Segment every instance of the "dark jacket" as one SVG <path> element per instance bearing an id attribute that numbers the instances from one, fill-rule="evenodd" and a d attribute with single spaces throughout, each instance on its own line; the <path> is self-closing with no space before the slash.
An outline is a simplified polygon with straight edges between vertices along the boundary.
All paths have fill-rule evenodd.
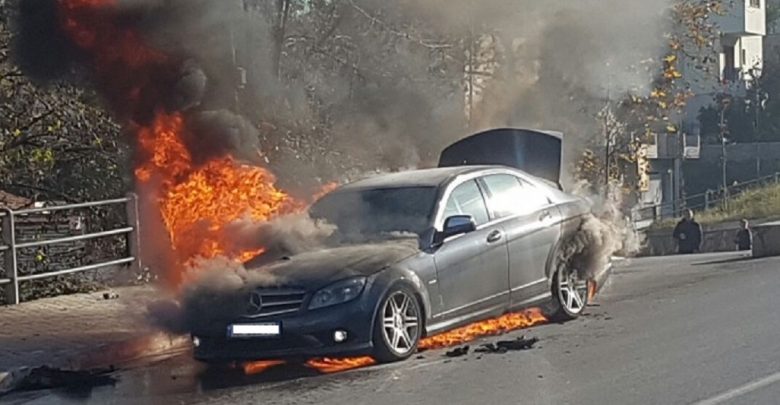
<path id="1" fill-rule="evenodd" d="M 740 229 L 737 234 L 735 240 L 738 250 L 743 251 L 752 250 L 752 231 L 749 229 Z"/>
<path id="2" fill-rule="evenodd" d="M 677 240 L 679 252 L 681 254 L 688 254 L 698 252 L 701 250 L 702 236 L 702 230 L 700 225 L 694 220 L 687 220 L 683 219 L 676 226 L 673 233 L 673 237 Z"/>

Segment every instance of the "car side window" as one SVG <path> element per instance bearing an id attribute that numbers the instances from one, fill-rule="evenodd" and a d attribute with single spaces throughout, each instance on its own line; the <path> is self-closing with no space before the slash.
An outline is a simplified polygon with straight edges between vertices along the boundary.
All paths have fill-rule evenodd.
<path id="1" fill-rule="evenodd" d="M 515 215 L 523 215 L 532 213 L 548 205 L 550 200 L 536 187 L 515 176 L 507 174 L 497 174 L 484 177 L 483 180 L 490 194 L 489 203 L 496 216 L 500 218 Z"/>
<path id="2" fill-rule="evenodd" d="M 452 191 L 445 207 L 444 218 L 456 215 L 471 215 L 479 226 L 489 221 L 489 217 L 487 207 L 481 191 L 475 181 L 471 180 L 458 186 Z"/>

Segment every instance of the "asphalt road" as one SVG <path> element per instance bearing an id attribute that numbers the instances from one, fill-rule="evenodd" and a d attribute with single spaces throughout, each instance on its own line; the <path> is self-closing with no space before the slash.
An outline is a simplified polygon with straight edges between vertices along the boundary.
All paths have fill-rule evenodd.
<path id="1" fill-rule="evenodd" d="M 527 404 L 686 404 L 695 403 L 776 404 L 780 396 L 780 259 L 746 260 L 737 253 L 683 257 L 653 258 L 620 262 L 608 286 L 584 318 L 565 324 L 544 325 L 485 341 L 503 340 L 522 335 L 539 337 L 538 347 L 527 351 L 445 358 L 444 351 L 425 352 L 422 359 L 328 375 L 315 375 L 309 370 L 284 366 L 249 378 L 236 373 L 204 369 L 184 356 L 119 372 L 117 385 L 79 392 L 39 391 L 0 398 L 0 402 L 16 403 L 173 404 L 225 403 L 300 404 Z"/>

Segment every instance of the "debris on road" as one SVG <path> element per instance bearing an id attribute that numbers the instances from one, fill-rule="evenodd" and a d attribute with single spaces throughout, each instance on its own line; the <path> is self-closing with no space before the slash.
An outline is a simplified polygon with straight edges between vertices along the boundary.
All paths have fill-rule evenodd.
<path id="1" fill-rule="evenodd" d="M 107 292 L 103 293 L 103 299 L 106 300 L 112 300 L 117 299 L 119 298 L 119 294 L 115 292 L 111 291 L 109 292 Z"/>
<path id="2" fill-rule="evenodd" d="M 505 353 L 509 351 L 518 351 L 531 349 L 540 340 L 537 338 L 526 339 L 524 335 L 514 340 L 499 341 L 495 343 L 482 344 L 479 348 L 475 349 L 475 352 L 480 353 Z"/>
<path id="3" fill-rule="evenodd" d="M 15 391 L 29 391 L 60 388 L 88 388 L 107 385 L 112 385 L 118 380 L 108 374 L 115 370 L 110 369 L 75 371 L 58 369 L 47 366 L 33 368 L 25 367 L 13 370 L 9 372 L 0 373 L 0 396 Z"/>
<path id="4" fill-rule="evenodd" d="M 468 354 L 470 349 L 470 346 L 466 345 L 468 346 L 459 347 L 445 353 L 445 356 L 451 358 L 464 356 Z"/>

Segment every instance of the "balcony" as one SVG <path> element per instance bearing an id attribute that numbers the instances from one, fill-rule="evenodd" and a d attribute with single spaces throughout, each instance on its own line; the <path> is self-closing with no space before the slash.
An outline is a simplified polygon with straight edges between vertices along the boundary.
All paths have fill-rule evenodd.
<path id="1" fill-rule="evenodd" d="M 720 28 L 721 33 L 725 36 L 748 36 L 753 35 L 762 36 L 766 35 L 766 0 L 735 0 L 724 2 L 724 13 L 713 18 L 714 23 Z"/>
<path id="2" fill-rule="evenodd" d="M 700 159 L 701 141 L 699 135 L 684 135 L 681 140 L 679 134 L 660 134 L 654 135 L 650 142 L 646 145 L 646 157 L 651 160 L 672 159 Z"/>

